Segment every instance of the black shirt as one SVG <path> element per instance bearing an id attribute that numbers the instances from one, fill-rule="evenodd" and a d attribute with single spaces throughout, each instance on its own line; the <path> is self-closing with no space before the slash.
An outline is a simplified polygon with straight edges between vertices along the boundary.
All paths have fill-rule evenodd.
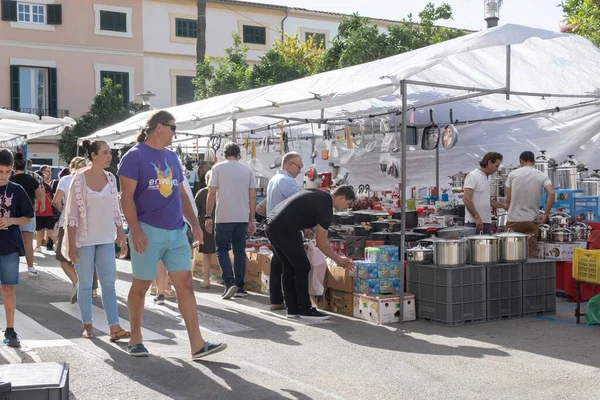
<path id="1" fill-rule="evenodd" d="M 35 192 L 39 185 L 37 180 L 28 174 L 25 173 L 15 174 L 9 180 L 21 186 L 29 197 L 31 203 L 34 204 L 35 202 Z"/>
<path id="2" fill-rule="evenodd" d="M 297 232 L 304 229 L 309 229 L 319 225 L 324 229 L 328 229 L 332 222 L 333 214 L 333 203 L 330 193 L 317 189 L 309 189 L 307 190 L 302 190 L 277 205 L 268 216 L 269 221 L 269 226 L 273 229 L 292 232 Z"/>
<path id="3" fill-rule="evenodd" d="M 35 217 L 32 203 L 29 199 L 25 191 L 20 185 L 8 181 L 8 185 L 0 186 L 0 217 L 6 217 L 17 218 L 24 217 L 33 218 Z M 25 255 L 25 249 L 19 225 L 12 225 L 6 230 L 0 229 L 0 255 L 4 256 L 15 253 L 19 253 L 21 257 Z"/>

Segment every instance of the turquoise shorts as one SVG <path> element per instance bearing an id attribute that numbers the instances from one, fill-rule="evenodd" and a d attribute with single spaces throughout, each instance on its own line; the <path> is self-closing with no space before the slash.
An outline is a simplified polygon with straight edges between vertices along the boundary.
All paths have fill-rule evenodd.
<path id="1" fill-rule="evenodd" d="M 156 276 L 158 262 L 162 260 L 168 272 L 179 271 L 191 271 L 191 248 L 187 236 L 187 227 L 185 226 L 177 230 L 167 230 L 153 227 L 144 223 L 140 223 L 140 226 L 147 238 L 148 245 L 144 253 L 138 253 L 134 248 L 131 236 L 131 232 L 129 232 L 131 264 L 134 278 L 149 281 L 154 280 Z"/>

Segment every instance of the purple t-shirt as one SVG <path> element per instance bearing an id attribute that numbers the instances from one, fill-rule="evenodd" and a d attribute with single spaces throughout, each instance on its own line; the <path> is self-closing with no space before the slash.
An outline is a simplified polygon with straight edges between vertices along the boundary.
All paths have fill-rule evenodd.
<path id="1" fill-rule="evenodd" d="M 182 173 L 179 160 L 176 154 L 168 149 L 156 150 L 143 143 L 138 143 L 124 155 L 120 163 L 117 175 L 138 181 L 134 196 L 138 220 L 156 228 L 174 230 L 182 228 L 184 224 L 179 184 L 184 180 Z"/>

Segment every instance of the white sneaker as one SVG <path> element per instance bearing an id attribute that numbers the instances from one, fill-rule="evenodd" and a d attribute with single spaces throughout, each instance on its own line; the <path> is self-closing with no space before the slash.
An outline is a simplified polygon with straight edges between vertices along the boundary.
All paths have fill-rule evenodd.
<path id="1" fill-rule="evenodd" d="M 42 252 L 42 251 L 41 247 L 37 247 L 33 250 L 36 252 Z"/>
<path id="2" fill-rule="evenodd" d="M 32 267 L 28 269 L 28 276 L 31 277 L 38 277 L 40 276 L 39 271 L 36 271 L 38 270 L 34 268 L 36 267 Z"/>

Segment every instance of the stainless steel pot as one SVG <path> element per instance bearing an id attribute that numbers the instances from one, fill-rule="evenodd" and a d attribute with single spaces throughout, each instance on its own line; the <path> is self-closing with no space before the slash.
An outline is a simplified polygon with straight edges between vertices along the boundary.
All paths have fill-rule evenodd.
<path id="1" fill-rule="evenodd" d="M 467 261 L 470 264 L 497 264 L 499 257 L 499 238 L 494 236 L 486 235 L 481 234 L 467 237 Z"/>
<path id="2" fill-rule="evenodd" d="M 546 224 L 543 224 L 539 226 L 538 235 L 538 240 L 543 241 L 547 241 L 551 240 L 551 230 L 550 226 Z"/>
<path id="3" fill-rule="evenodd" d="M 508 214 L 506 211 L 502 211 L 498 213 L 498 223 L 497 221 L 498 228 L 504 229 L 506 227 L 508 219 Z"/>
<path id="4" fill-rule="evenodd" d="M 519 168 L 519 166 L 516 166 L 511 164 L 507 166 L 501 166 L 498 170 L 500 175 L 506 177 L 513 171 Z"/>
<path id="5" fill-rule="evenodd" d="M 553 229 L 551 233 L 552 239 L 553 242 L 560 243 L 569 243 L 573 241 L 573 233 L 570 229 L 564 228 L 556 228 L 558 229 Z"/>
<path id="6" fill-rule="evenodd" d="M 591 233 L 592 229 L 590 226 L 584 223 L 579 222 L 572 225 L 569 229 L 573 235 L 573 239 L 576 241 L 587 241 Z"/>
<path id="7" fill-rule="evenodd" d="M 469 236 L 476 235 L 476 227 L 454 226 L 452 227 L 442 228 L 437 231 L 438 235 L 441 239 L 448 239 L 450 240 L 463 238 Z"/>
<path id="8" fill-rule="evenodd" d="M 494 235 L 499 238 L 500 248 L 499 252 L 500 258 L 500 262 L 521 262 L 527 260 L 528 246 L 528 242 L 530 235 L 514 232 L 510 230 L 507 232 L 501 233 Z"/>
<path id="9" fill-rule="evenodd" d="M 467 242 L 464 240 L 444 240 L 440 239 L 433 242 L 433 261 L 437 266 L 446 267 L 461 266 L 465 265 L 467 257 Z"/>
<path id="10" fill-rule="evenodd" d="M 451 176 L 448 177 L 451 178 L 452 182 L 450 183 L 452 187 L 459 188 L 463 188 L 464 186 L 464 182 L 467 175 L 467 174 L 461 171 Z"/>
<path id="11" fill-rule="evenodd" d="M 552 229 L 559 228 L 566 228 L 571 224 L 572 220 L 571 216 L 570 215 L 566 213 L 558 212 L 559 213 L 554 213 L 549 216 L 550 225 Z"/>
<path id="12" fill-rule="evenodd" d="M 257 183 L 257 187 L 260 188 L 265 188 L 265 190 L 268 186 L 268 185 L 270 178 L 262 176 L 258 176 L 256 177 Z"/>
<path id="13" fill-rule="evenodd" d="M 433 261 L 433 249 L 429 247 L 424 247 L 420 245 L 406 250 L 407 260 L 414 263 L 421 264 L 431 264 Z"/>
<path id="14" fill-rule="evenodd" d="M 541 171 L 547 175 L 550 179 L 553 184 L 554 182 L 555 169 L 557 165 L 555 160 L 546 156 L 546 150 L 540 150 L 541 155 L 535 158 L 535 168 Z"/>
<path id="15" fill-rule="evenodd" d="M 578 180 L 580 167 L 578 161 L 572 157 L 575 155 L 568 155 L 568 159 L 556 168 L 556 174 L 555 172 L 556 181 L 556 185 L 562 189 L 577 189 L 578 185 Z"/>
<path id="16" fill-rule="evenodd" d="M 600 196 L 600 170 L 595 169 L 593 173 L 588 176 L 589 177 L 584 178 L 578 182 L 578 189 L 583 190 L 583 196 Z"/>

